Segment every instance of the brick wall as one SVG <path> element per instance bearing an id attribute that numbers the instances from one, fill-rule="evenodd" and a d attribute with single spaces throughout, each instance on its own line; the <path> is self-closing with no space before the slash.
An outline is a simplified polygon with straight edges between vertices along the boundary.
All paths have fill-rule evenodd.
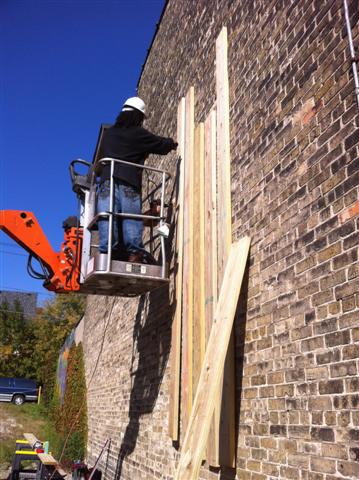
<path id="1" fill-rule="evenodd" d="M 195 87 L 195 122 L 203 121 L 215 102 L 215 41 L 223 25 L 228 27 L 231 131 L 233 228 L 235 239 L 249 233 L 252 238 L 251 259 L 246 294 L 236 321 L 237 425 L 237 469 L 223 471 L 202 469 L 201 478 L 268 480 L 275 478 L 315 480 L 359 479 L 359 295 L 358 232 L 359 228 L 358 169 L 359 116 L 356 105 L 341 1 L 325 0 L 267 1 L 169 0 L 139 83 L 139 93 L 148 103 L 151 114 L 147 126 L 162 135 L 176 135 L 176 105 L 191 85 Z M 89 462 L 93 461 L 108 436 L 112 438 L 110 454 L 101 464 L 107 479 L 172 479 L 178 454 L 167 434 L 170 334 L 172 315 L 171 292 L 162 290 L 138 299 L 89 298 L 85 321 L 85 344 L 87 376 L 89 384 Z M 356 46 L 359 40 L 359 8 L 356 0 L 350 2 Z M 174 171 L 174 156 L 156 158 L 151 161 Z"/>

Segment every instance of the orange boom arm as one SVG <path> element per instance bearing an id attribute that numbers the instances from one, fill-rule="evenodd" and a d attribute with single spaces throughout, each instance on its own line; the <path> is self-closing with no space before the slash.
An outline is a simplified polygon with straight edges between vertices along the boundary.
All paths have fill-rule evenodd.
<path id="1" fill-rule="evenodd" d="M 62 293 L 79 290 L 80 286 L 79 281 L 79 267 L 81 259 L 82 229 L 73 227 L 65 230 L 64 242 L 62 244 L 60 252 L 55 252 L 50 244 L 34 214 L 30 212 L 18 210 L 4 210 L 0 212 L 0 230 L 2 230 L 30 254 L 37 258 L 47 268 L 49 275 L 49 280 L 44 285 L 47 289 L 58 293 Z"/>

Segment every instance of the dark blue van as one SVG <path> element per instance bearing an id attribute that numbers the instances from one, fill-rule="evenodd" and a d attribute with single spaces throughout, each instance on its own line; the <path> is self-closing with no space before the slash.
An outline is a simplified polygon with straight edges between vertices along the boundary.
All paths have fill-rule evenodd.
<path id="1" fill-rule="evenodd" d="M 33 380 L 18 378 L 0 377 L 0 401 L 7 402 L 12 402 L 17 405 L 21 405 L 26 401 L 37 401 L 38 397 L 38 389 L 35 381 Z"/>

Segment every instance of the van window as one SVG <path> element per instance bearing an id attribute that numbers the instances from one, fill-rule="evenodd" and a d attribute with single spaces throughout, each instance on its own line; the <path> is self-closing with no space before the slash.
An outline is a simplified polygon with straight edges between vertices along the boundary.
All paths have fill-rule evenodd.
<path id="1" fill-rule="evenodd" d="M 3 378 L 5 377 L 1 378 L 0 376 L 0 387 L 9 387 L 9 378 Z"/>
<path id="2" fill-rule="evenodd" d="M 15 387 L 22 388 L 36 388 L 36 382 L 33 380 L 19 378 L 15 378 Z"/>

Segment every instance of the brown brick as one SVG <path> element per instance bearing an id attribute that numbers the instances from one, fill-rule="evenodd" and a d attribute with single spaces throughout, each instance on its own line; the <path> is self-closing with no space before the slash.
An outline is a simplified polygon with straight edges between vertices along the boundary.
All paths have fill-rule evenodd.
<path id="1" fill-rule="evenodd" d="M 352 295 L 354 296 L 348 297 L 346 297 L 346 298 L 342 300 L 342 305 L 343 313 L 354 310 L 356 307 L 356 296 Z"/>
<path id="2" fill-rule="evenodd" d="M 244 390 L 244 398 L 254 398 L 258 397 L 258 389 L 256 388 L 247 388 L 245 389 Z"/>
<path id="3" fill-rule="evenodd" d="M 336 412 L 334 411 L 328 411 L 330 412 L 325 412 L 325 423 L 327 426 L 336 425 Z"/>
<path id="4" fill-rule="evenodd" d="M 333 460 L 326 459 L 318 457 L 312 457 L 311 460 L 311 469 L 318 472 L 323 473 L 335 473 L 336 471 L 336 462 Z"/>
<path id="5" fill-rule="evenodd" d="M 268 409 L 271 410 L 276 410 L 280 411 L 284 409 L 285 407 L 285 399 L 281 398 L 277 399 L 269 399 L 268 402 Z"/>
<path id="6" fill-rule="evenodd" d="M 350 412 L 348 411 L 340 411 L 338 415 L 338 422 L 337 422 L 339 427 L 347 427 L 350 423 Z"/>
<path id="7" fill-rule="evenodd" d="M 313 306 L 317 306 L 321 305 L 326 304 L 334 300 L 334 293 L 332 289 L 322 291 L 312 296 L 312 302 Z"/>
<path id="8" fill-rule="evenodd" d="M 342 352 L 343 360 L 345 360 L 359 358 L 359 344 L 353 344 L 355 345 L 351 345 L 344 347 Z"/>
<path id="9" fill-rule="evenodd" d="M 341 269 L 347 266 L 347 265 L 351 265 L 358 260 L 358 253 L 356 249 L 352 249 L 340 255 L 339 255 L 333 259 L 333 268 L 334 270 Z M 342 283 L 346 280 L 345 277 L 345 272 L 342 272 L 342 276 L 344 277 L 342 281 L 337 281 L 336 285 Z"/>
<path id="10" fill-rule="evenodd" d="M 283 385 L 279 385 L 275 387 L 275 393 L 276 397 L 284 397 L 293 396 L 294 394 L 294 384 L 285 384 Z"/>
<path id="11" fill-rule="evenodd" d="M 318 262 L 321 263 L 330 259 L 341 253 L 342 249 L 342 247 L 341 242 L 338 242 L 318 253 Z"/>
<path id="12" fill-rule="evenodd" d="M 317 264 L 317 260 L 315 255 L 314 255 L 307 257 L 303 260 L 295 265 L 295 270 L 297 275 L 313 267 Z"/>
<path id="13" fill-rule="evenodd" d="M 356 363 L 352 361 L 353 362 L 345 362 L 337 364 L 334 364 L 330 366 L 330 373 L 332 378 L 339 377 L 348 376 L 357 374 L 357 370 Z"/>
<path id="14" fill-rule="evenodd" d="M 331 428 L 323 428 L 313 427 L 310 432 L 311 434 L 311 438 L 314 440 L 328 442 L 334 442 L 335 437 L 334 434 L 334 430 Z"/>
<path id="15" fill-rule="evenodd" d="M 348 456 L 347 450 L 345 446 L 343 445 L 337 445 L 334 443 L 323 443 L 322 448 L 322 453 L 323 457 L 336 458 L 341 458 L 339 459 L 347 460 Z"/>
<path id="16" fill-rule="evenodd" d="M 334 315 L 340 312 L 340 302 L 333 302 L 328 305 L 329 314 Z"/>
<path id="17" fill-rule="evenodd" d="M 345 270 L 341 270 L 339 271 L 331 274 L 325 277 L 320 280 L 320 289 L 325 290 L 334 286 L 344 283 L 346 280 L 346 274 Z M 341 256 L 340 256 L 336 258 L 341 258 Z M 338 268 L 340 267 L 336 267 L 334 268 Z"/>
<path id="18" fill-rule="evenodd" d="M 263 387 L 260 387 L 259 390 L 259 397 L 262 398 L 266 398 L 273 397 L 274 395 L 274 387 L 272 386 L 267 386 Z"/>
<path id="19" fill-rule="evenodd" d="M 297 440 L 291 439 L 280 439 L 279 442 L 279 448 L 282 450 L 284 450 L 289 453 L 297 453 L 298 449 L 298 445 Z"/>
<path id="20" fill-rule="evenodd" d="M 338 470 L 340 474 L 346 477 L 359 478 L 359 463 L 357 462 L 349 462 L 341 461 L 339 462 L 338 463 Z"/>
<path id="21" fill-rule="evenodd" d="M 319 336 L 304 340 L 301 343 L 301 351 L 304 352 L 311 351 L 325 347 L 324 346 L 324 338 L 320 336 Z"/>
<path id="22" fill-rule="evenodd" d="M 299 327 L 301 328 L 293 329 L 291 332 L 291 340 L 293 341 L 304 338 L 312 336 L 312 328 L 309 324 L 309 326 Z"/>
<path id="23" fill-rule="evenodd" d="M 279 466 L 272 463 L 264 463 L 263 461 L 262 466 L 262 471 L 265 475 L 269 475 L 273 476 L 278 477 L 279 471 Z"/>
<path id="24" fill-rule="evenodd" d="M 265 437 L 267 438 L 262 438 L 260 442 L 262 448 L 271 449 L 276 449 L 277 447 L 277 440 L 273 438 L 269 437 Z"/>
<path id="25" fill-rule="evenodd" d="M 358 292 L 359 290 L 359 279 L 354 281 L 349 282 L 342 286 L 337 286 L 335 289 L 335 295 L 337 300 L 345 297 L 350 296 Z"/>
<path id="26" fill-rule="evenodd" d="M 337 318 L 333 317 L 333 318 L 326 319 L 313 325 L 313 331 L 315 335 L 323 334 L 337 330 L 337 326 L 338 322 Z"/>
<path id="27" fill-rule="evenodd" d="M 355 378 L 346 379 L 345 383 L 346 385 L 346 391 L 350 393 L 351 392 L 355 392 L 359 391 L 359 377 L 355 377 Z"/>
<path id="28" fill-rule="evenodd" d="M 267 376 L 267 383 L 270 384 L 279 384 L 284 382 L 284 372 L 272 372 L 274 373 L 269 373 Z"/>
<path id="29" fill-rule="evenodd" d="M 310 296 L 314 293 L 318 292 L 319 290 L 319 282 L 315 281 L 308 284 L 298 290 L 298 299 L 301 299 Z"/>
<path id="30" fill-rule="evenodd" d="M 353 312 L 341 316 L 340 318 L 339 316 L 339 322 L 340 328 L 345 328 L 354 326 L 358 325 L 358 314 L 357 312 Z M 357 339 L 352 338 L 355 340 Z M 358 338 L 357 341 L 359 338 L 359 336 Z"/>
<path id="31" fill-rule="evenodd" d="M 343 381 L 341 380 L 330 380 L 328 381 L 323 381 L 319 383 L 319 390 L 320 394 L 325 394 L 342 393 L 344 389 L 343 386 Z"/>
<path id="32" fill-rule="evenodd" d="M 300 469 L 308 469 L 309 465 L 309 457 L 305 455 L 295 454 L 289 454 L 288 457 L 288 465 L 296 467 Z"/>
<path id="33" fill-rule="evenodd" d="M 285 373 L 285 378 L 286 382 L 290 382 L 297 381 L 305 380 L 305 373 L 304 369 L 296 369 L 292 370 L 287 370 Z"/>
<path id="34" fill-rule="evenodd" d="M 251 378 L 251 385 L 254 386 L 262 385 L 266 383 L 266 379 L 265 375 L 258 375 Z"/>
<path id="35" fill-rule="evenodd" d="M 349 449 L 349 452 L 350 460 L 357 461 L 359 461 L 359 448 L 357 447 L 353 447 Z"/>
<path id="36" fill-rule="evenodd" d="M 317 354 L 316 357 L 317 362 L 319 365 L 333 362 L 337 362 L 342 359 L 341 358 L 340 352 L 337 348 L 337 350 L 333 350 L 325 352 L 321 354 Z"/>
<path id="37" fill-rule="evenodd" d="M 296 425 L 292 425 L 288 427 L 288 435 L 292 438 L 300 438 L 309 439 L 310 437 L 310 427 L 308 426 Z"/>
<path id="38" fill-rule="evenodd" d="M 348 220 L 359 214 L 359 201 L 357 202 L 349 208 L 342 212 L 340 216 L 340 222 L 343 223 Z"/>
<path id="39" fill-rule="evenodd" d="M 326 367 L 317 367 L 315 368 L 310 368 L 306 369 L 306 378 L 308 381 L 324 379 L 328 379 L 329 374 L 328 373 L 328 368 Z"/>
<path id="40" fill-rule="evenodd" d="M 278 478 L 285 478 L 283 479 L 293 480 L 297 479 L 298 471 L 299 470 L 294 467 L 290 467 L 282 466 L 280 468 L 280 477 Z"/>
<path id="41" fill-rule="evenodd" d="M 331 347 L 339 345 L 344 345 L 350 343 L 350 334 L 349 330 L 343 330 L 345 331 L 340 331 L 325 335 L 325 343 L 327 347 Z"/>

